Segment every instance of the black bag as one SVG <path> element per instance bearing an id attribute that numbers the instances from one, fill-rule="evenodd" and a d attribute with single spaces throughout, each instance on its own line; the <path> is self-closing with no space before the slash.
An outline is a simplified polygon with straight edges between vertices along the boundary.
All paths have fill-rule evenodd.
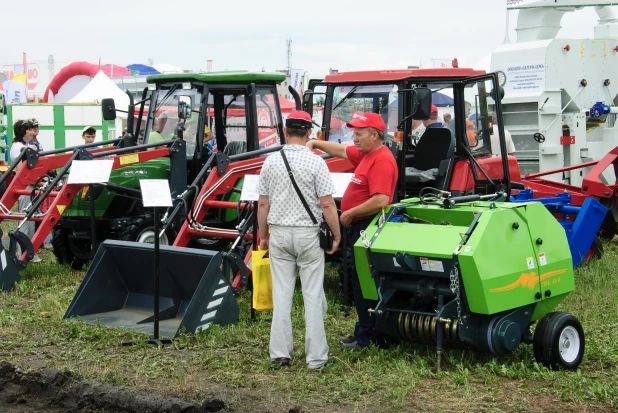
<path id="1" fill-rule="evenodd" d="M 324 218 L 319 226 L 319 241 L 320 247 L 326 251 L 330 250 L 332 248 L 333 240 L 333 235 L 331 230 Z M 294 188 L 302 203 L 309 215 L 314 224 L 317 224 L 317 221 L 315 217 L 309 207 L 294 179 L 291 169 L 286 157 L 283 148 L 280 152 L 285 165 L 289 176 Z"/>

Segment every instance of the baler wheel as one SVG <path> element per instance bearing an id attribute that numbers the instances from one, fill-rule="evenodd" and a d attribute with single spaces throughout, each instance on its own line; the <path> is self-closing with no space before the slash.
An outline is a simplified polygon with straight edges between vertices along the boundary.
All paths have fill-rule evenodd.
<path id="1" fill-rule="evenodd" d="M 534 332 L 533 347 L 535 358 L 538 362 L 547 366 L 553 369 L 563 368 L 569 370 L 575 370 L 580 364 L 583 358 L 585 347 L 585 341 L 583 329 L 578 319 L 574 316 L 568 313 L 560 312 L 553 312 L 545 315 L 539 322 Z"/>

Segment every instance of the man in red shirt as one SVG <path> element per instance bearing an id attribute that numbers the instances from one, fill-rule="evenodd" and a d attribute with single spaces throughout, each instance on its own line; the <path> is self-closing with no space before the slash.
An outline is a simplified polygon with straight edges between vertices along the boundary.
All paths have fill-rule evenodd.
<path id="1" fill-rule="evenodd" d="M 322 150 L 332 156 L 348 159 L 356 168 L 342 199 L 340 222 L 347 230 L 347 241 L 349 256 L 353 256 L 353 246 L 360 236 L 360 231 L 366 229 L 370 222 L 381 209 L 392 202 L 398 176 L 397 165 L 391 151 L 383 145 L 385 124 L 381 116 L 374 113 L 355 113 L 351 121 L 347 123 L 348 128 L 354 128 L 353 146 L 347 146 L 339 143 L 317 140 L 312 140 L 307 143 L 308 148 Z M 363 299 L 355 263 L 352 263 L 352 284 L 355 305 L 359 320 L 356 325 L 353 336 L 341 338 L 344 348 L 360 349 L 368 346 L 372 343 L 381 344 L 381 337 L 375 330 L 375 316 L 366 310 L 375 307 L 376 301 Z"/>

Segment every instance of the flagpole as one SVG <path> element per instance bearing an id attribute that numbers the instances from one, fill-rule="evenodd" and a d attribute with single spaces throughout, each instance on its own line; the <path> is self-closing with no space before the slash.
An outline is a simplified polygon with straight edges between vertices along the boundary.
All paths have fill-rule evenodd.
<path id="1" fill-rule="evenodd" d="M 26 84 L 25 91 L 25 101 L 27 104 L 28 100 L 28 78 L 27 59 L 26 54 L 27 53 L 23 52 L 23 65 L 25 77 L 25 86 Z"/>

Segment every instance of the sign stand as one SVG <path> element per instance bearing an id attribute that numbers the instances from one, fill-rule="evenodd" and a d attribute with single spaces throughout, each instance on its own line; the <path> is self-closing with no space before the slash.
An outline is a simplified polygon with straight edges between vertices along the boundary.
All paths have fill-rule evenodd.
<path id="1" fill-rule="evenodd" d="M 257 187 L 259 179 L 259 175 L 245 175 L 243 186 L 241 190 L 240 201 L 251 202 L 253 206 L 253 212 L 254 210 L 252 221 L 253 230 L 252 243 L 252 251 L 258 250 L 258 229 L 257 212 L 259 195 L 257 191 Z M 250 306 L 250 323 L 257 321 L 256 312 L 253 306 L 253 287 L 252 282 L 249 286 L 251 291 Z"/>
<path id="2" fill-rule="evenodd" d="M 160 247 L 159 232 L 160 228 L 159 211 L 159 207 L 169 207 L 173 206 L 168 181 L 151 179 L 152 180 L 140 180 L 140 184 L 143 202 L 144 207 L 153 207 L 154 229 L 155 236 L 154 241 L 154 289 L 154 331 L 148 343 L 160 346 L 171 343 L 172 339 L 160 337 L 160 254 Z"/>

